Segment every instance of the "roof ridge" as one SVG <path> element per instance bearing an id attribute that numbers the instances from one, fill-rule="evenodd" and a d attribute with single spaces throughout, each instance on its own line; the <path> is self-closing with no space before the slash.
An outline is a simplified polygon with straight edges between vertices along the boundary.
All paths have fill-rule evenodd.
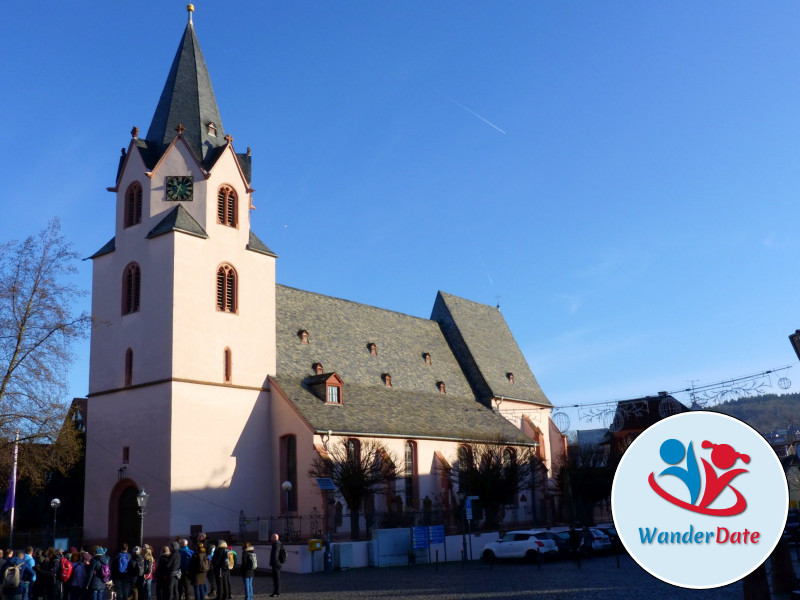
<path id="1" fill-rule="evenodd" d="M 306 290 L 283 284 L 276 283 L 276 286 L 285 288 L 291 290 L 325 298 L 359 306 L 370 308 L 380 311 L 394 314 L 439 325 L 431 319 L 401 312 L 396 310 L 388 309 L 361 302 L 350 300 L 343 298 Z"/>

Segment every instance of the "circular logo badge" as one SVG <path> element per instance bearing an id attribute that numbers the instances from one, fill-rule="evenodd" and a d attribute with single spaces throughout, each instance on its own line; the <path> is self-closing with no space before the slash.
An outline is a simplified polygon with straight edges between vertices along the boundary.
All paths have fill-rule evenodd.
<path id="1" fill-rule="evenodd" d="M 614 521 L 620 540 L 637 563 L 654 576 L 672 585 L 699 589 L 723 586 L 742 578 L 763 563 L 776 546 L 784 530 L 788 507 L 788 489 L 783 469 L 776 454 L 763 437 L 745 423 L 726 415 L 710 412 L 690 412 L 672 416 L 658 422 L 639 435 L 625 452 L 615 474 L 611 497 Z"/>

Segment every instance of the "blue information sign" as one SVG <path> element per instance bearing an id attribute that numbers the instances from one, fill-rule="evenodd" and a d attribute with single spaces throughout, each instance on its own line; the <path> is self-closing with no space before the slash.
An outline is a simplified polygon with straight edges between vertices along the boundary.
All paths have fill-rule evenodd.
<path id="1" fill-rule="evenodd" d="M 424 526 L 417 526 L 412 528 L 412 545 L 414 549 L 427 548 L 428 546 L 428 528 Z"/>
<path id="2" fill-rule="evenodd" d="M 435 544 L 441 544 L 445 543 L 445 538 L 444 525 L 434 526 L 429 527 L 429 537 L 430 543 Z"/>

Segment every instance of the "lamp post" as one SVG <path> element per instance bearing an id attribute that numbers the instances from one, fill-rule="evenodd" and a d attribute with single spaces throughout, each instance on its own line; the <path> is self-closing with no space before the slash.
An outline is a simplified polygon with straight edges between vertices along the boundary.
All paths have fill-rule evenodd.
<path id="1" fill-rule="evenodd" d="M 292 526 L 290 510 L 290 493 L 294 485 L 288 480 L 282 483 L 281 487 L 285 491 L 286 495 L 286 515 L 287 513 L 286 522 L 287 531 L 286 533 L 287 541 L 290 541 L 292 536 Z"/>
<path id="2" fill-rule="evenodd" d="M 55 549 L 56 545 L 56 532 L 57 514 L 57 510 L 60 506 L 61 502 L 59 498 L 53 498 L 50 503 L 51 509 L 52 507 L 54 511 L 53 530 L 53 546 Z"/>
<path id="3" fill-rule="evenodd" d="M 143 487 L 136 497 L 137 504 L 139 508 L 140 524 L 140 541 L 139 546 L 143 548 L 143 529 L 144 517 L 146 513 L 145 510 L 149 497 L 149 495 L 145 491 Z"/>

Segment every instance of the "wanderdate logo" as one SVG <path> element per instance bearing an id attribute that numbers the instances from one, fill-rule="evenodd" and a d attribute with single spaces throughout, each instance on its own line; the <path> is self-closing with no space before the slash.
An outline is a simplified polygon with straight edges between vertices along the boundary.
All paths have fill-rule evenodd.
<path id="1" fill-rule="evenodd" d="M 788 490 L 784 473 L 778 457 L 763 437 L 743 422 L 723 414 L 699 411 L 679 414 L 659 421 L 642 432 L 630 443 L 616 470 L 611 499 L 614 522 L 621 541 L 635 561 L 656 577 L 677 586 L 702 589 L 726 585 L 744 577 L 764 561 L 776 546 L 783 532 L 788 508 Z"/>
<path id="2" fill-rule="evenodd" d="M 678 478 L 686 487 L 689 497 L 689 502 L 678 498 L 664 490 L 656 481 L 655 473 L 651 472 L 648 478 L 649 485 L 657 494 L 667 501 L 686 510 L 702 514 L 720 516 L 732 516 L 742 513 L 747 507 L 746 499 L 740 491 L 731 484 L 732 480 L 749 471 L 743 468 L 731 469 L 738 460 L 746 464 L 750 462 L 749 455 L 738 452 L 729 444 L 716 444 L 704 439 L 701 445 L 701 449 L 710 449 L 711 464 L 704 457 L 700 458 L 703 468 L 701 473 L 692 443 L 688 443 L 688 450 L 679 439 L 670 438 L 661 443 L 660 456 L 665 463 L 672 465 L 659 473 L 658 477 L 671 476 Z M 709 507 L 727 488 L 735 494 L 735 503 L 730 506 L 713 508 Z"/>

